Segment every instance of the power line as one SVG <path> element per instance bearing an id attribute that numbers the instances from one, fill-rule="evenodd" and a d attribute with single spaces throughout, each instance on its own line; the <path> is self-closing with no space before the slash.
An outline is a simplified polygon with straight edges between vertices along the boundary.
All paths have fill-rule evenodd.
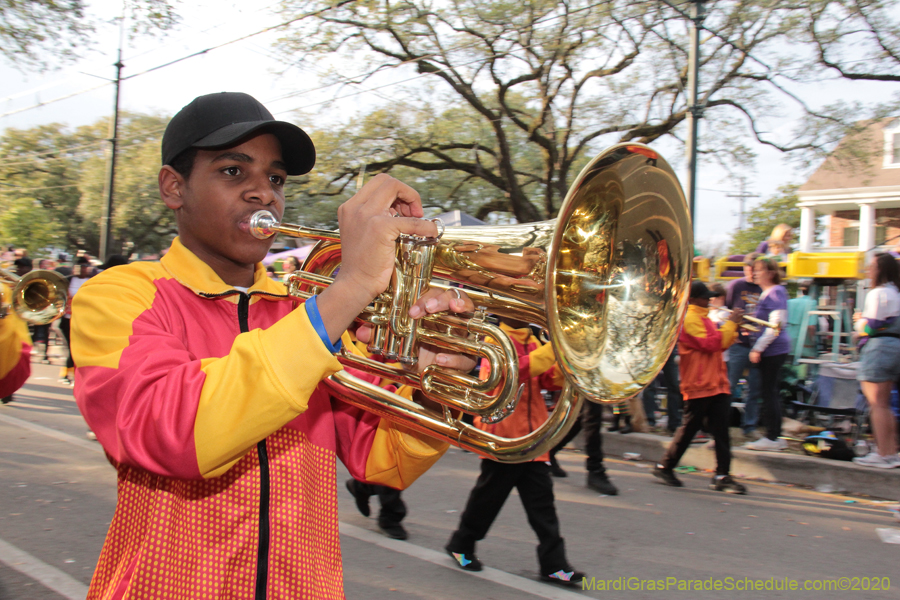
<path id="1" fill-rule="evenodd" d="M 330 11 L 330 6 L 316 11 L 313 11 L 277 24 L 192 53 L 134 74 L 122 78 L 123 81 L 147 74 L 155 71 L 207 53 L 212 51 L 286 26 L 306 18 Z M 111 85 L 111 81 L 96 87 L 87 89 L 48 101 L 1 114 L 0 118 L 40 107 Z M 447 49 L 445 54 L 454 52 L 478 45 L 481 41 L 475 41 L 470 43 Z M 540 24 L 563 18 L 564 15 L 552 15 L 537 20 L 532 24 Z M 602 1 L 572 11 L 571 14 L 585 11 L 607 3 Z M 382 67 L 378 67 L 373 70 L 356 76 L 355 79 L 371 76 Z M 310 91 L 300 91 L 293 95 L 289 94 L 279 99 L 310 93 Z M 310 90 L 314 91 L 327 88 L 342 83 L 338 82 Z M 416 61 L 437 56 L 433 53 L 414 59 Z M 404 61 L 393 67 L 400 66 L 410 61 Z M 344 78 L 345 82 L 353 83 L 350 79 Z M 523 29 L 513 29 L 514 32 L 521 32 Z M 608 9 L 606 13 L 611 14 L 612 9 Z M 483 61 L 490 60 L 490 56 Z"/>
<path id="2" fill-rule="evenodd" d="M 67 99 L 111 85 L 111 81 L 103 84 L 76 92 L 50 100 L 46 101 L 27 107 L 0 114 L 0 118 L 23 112 L 48 105 L 63 100 Z"/>
<path id="3" fill-rule="evenodd" d="M 733 193 L 726 194 L 727 197 L 732 198 L 737 198 L 739 202 L 739 220 L 738 231 L 743 231 L 745 227 L 745 206 L 747 198 L 760 198 L 759 194 L 746 192 L 745 190 L 746 184 L 746 177 L 739 177 L 740 187 L 740 192 L 735 194 Z"/>

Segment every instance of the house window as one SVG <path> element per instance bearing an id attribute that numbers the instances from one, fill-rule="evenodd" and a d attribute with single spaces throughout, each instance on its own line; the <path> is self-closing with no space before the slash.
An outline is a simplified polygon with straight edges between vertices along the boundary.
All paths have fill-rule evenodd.
<path id="1" fill-rule="evenodd" d="M 859 224 L 846 226 L 843 231 L 843 246 L 848 247 L 859 247 Z M 874 233 L 875 241 L 875 245 L 879 246 L 885 243 L 887 236 L 887 228 L 882 225 L 876 225 Z"/>
<path id="2" fill-rule="evenodd" d="M 900 163 L 900 134 L 896 133 L 892 135 L 892 164 L 896 164 Z"/>

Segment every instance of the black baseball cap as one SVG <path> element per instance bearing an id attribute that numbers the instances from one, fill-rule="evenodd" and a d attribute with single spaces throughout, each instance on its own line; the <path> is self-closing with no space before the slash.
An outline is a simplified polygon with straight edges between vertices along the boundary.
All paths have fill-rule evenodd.
<path id="1" fill-rule="evenodd" d="M 710 299 L 724 295 L 720 292 L 715 292 L 711 290 L 701 281 L 693 281 L 691 285 L 690 294 L 691 299 L 697 298 L 706 299 Z"/>
<path id="2" fill-rule="evenodd" d="M 166 127 L 162 142 L 162 165 L 169 165 L 180 154 L 190 148 L 209 149 L 226 148 L 254 134 L 263 132 L 275 135 L 281 144 L 282 154 L 289 175 L 300 175 L 309 172 L 315 164 L 315 148 L 309 136 L 297 126 L 283 121 L 276 121 L 271 113 L 258 101 L 246 93 L 222 92 L 197 97 L 174 116 Z"/>

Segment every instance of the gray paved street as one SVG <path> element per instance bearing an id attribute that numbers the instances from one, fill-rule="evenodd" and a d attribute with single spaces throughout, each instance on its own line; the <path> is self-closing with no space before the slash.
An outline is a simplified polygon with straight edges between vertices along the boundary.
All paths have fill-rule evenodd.
<path id="1" fill-rule="evenodd" d="M 647 464 L 608 459 L 612 481 L 622 490 L 618 497 L 602 497 L 584 487 L 583 456 L 573 451 L 559 455 L 571 477 L 555 480 L 555 494 L 570 561 L 594 579 L 597 590 L 565 591 L 536 581 L 535 539 L 514 493 L 477 553 L 488 568 L 479 576 L 456 569 L 442 549 L 457 521 L 477 474 L 479 458 L 454 449 L 407 492 L 409 541 L 397 542 L 379 535 L 375 519 L 361 516 L 343 485 L 347 472 L 339 465 L 338 477 L 346 592 L 349 599 L 521 599 L 544 598 L 722 598 L 730 596 L 768 598 L 900 598 L 900 545 L 882 543 L 875 529 L 900 527 L 882 504 L 861 498 L 824 494 L 789 486 L 749 482 L 750 495 L 739 497 L 707 490 L 708 474 L 684 475 L 685 489 L 666 488 L 655 483 Z M 13 403 L 0 409 L 0 600 L 83 598 L 115 504 L 115 476 L 97 443 L 88 441 L 70 389 L 56 384 L 58 366 L 34 365 L 34 376 Z M 729 576 L 740 586 L 745 579 L 760 580 L 834 580 L 843 577 L 890 579 L 890 591 L 783 592 L 779 591 L 677 591 L 678 580 L 721 580 L 725 586 Z M 605 580 L 609 586 L 644 585 L 644 591 L 601 590 Z M 670 577 L 669 591 L 650 591 L 647 586 Z M 860 579 L 857 585 L 871 587 L 872 580 Z"/>

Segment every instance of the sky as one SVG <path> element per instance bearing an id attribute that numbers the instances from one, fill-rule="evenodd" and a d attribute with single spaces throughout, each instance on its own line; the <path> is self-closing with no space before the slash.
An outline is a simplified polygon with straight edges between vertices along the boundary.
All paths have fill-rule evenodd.
<path id="1" fill-rule="evenodd" d="M 343 115 L 365 110 L 367 95 L 351 87 L 321 89 L 318 75 L 330 65 L 290 65 L 272 48 L 279 32 L 273 31 L 230 42 L 280 23 L 282 19 L 271 11 L 278 3 L 260 5 L 195 0 L 177 5 L 184 22 L 175 32 L 127 41 L 123 51 L 123 77 L 135 76 L 122 82 L 120 108 L 126 111 L 173 114 L 198 95 L 219 91 L 242 91 L 257 97 L 278 118 L 289 119 L 297 108 L 309 115 L 339 95 Z M 45 73 L 24 72 L 0 60 L 0 128 L 26 128 L 45 123 L 58 122 L 73 126 L 91 123 L 112 113 L 114 96 L 113 80 L 119 36 L 118 28 L 112 24 L 100 28 L 94 38 L 97 44 L 79 61 Z M 738 226 L 739 199 L 729 196 L 740 192 L 740 184 L 711 161 L 700 159 L 695 218 L 695 241 L 702 249 L 724 245 Z M 797 171 L 786 155 L 759 145 L 756 165 L 738 174 L 746 180 L 747 210 L 776 194 L 779 187 L 789 183 L 803 183 L 811 171 Z M 818 85 L 804 90 L 808 97 L 822 101 L 887 98 L 893 93 L 892 85 L 861 82 L 837 82 Z M 686 163 L 681 148 L 670 142 L 658 147 L 684 182 Z M 121 0 L 96 0 L 93 4 L 95 13 L 110 20 L 121 12 Z M 158 70 L 146 71 L 209 48 L 216 48 Z M 361 72 L 362 67 L 347 63 L 337 66 L 349 75 Z M 792 126 L 790 119 L 782 119 L 780 127 L 786 133 Z M 701 121 L 701 139 L 705 122 Z"/>

